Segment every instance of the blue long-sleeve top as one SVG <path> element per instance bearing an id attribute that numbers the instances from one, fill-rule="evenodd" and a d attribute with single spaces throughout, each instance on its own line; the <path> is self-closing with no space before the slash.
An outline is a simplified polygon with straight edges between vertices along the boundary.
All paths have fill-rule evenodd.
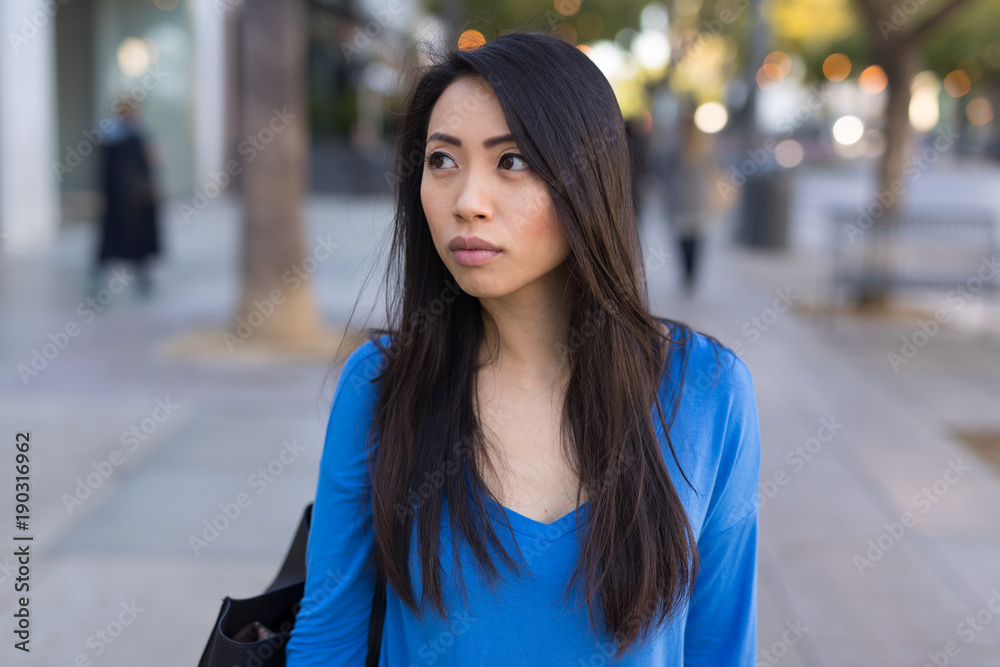
<path id="1" fill-rule="evenodd" d="M 507 509 L 486 496 L 486 506 L 495 513 L 494 529 L 509 553 L 518 557 L 511 539 L 517 540 L 531 576 L 516 578 L 492 555 L 506 577 L 495 593 L 491 591 L 466 547 L 460 551 L 469 607 L 465 607 L 454 579 L 451 543 L 441 546 L 442 582 L 448 614 L 445 620 L 428 606 L 419 620 L 388 587 L 380 667 L 553 665 L 582 666 L 592 665 L 742 667 L 756 665 L 756 562 L 760 435 L 752 379 L 747 367 L 733 354 L 696 332 L 691 336 L 681 404 L 670 432 L 677 456 L 694 490 L 684 480 L 669 449 L 654 405 L 653 419 L 668 469 L 696 536 L 700 562 L 693 593 L 680 614 L 615 662 L 611 642 L 589 630 L 586 607 L 578 596 L 579 609 L 558 605 L 578 558 L 589 501 L 552 524 L 544 524 Z M 307 573 L 304 597 L 286 650 L 288 667 L 364 665 L 375 580 L 365 564 L 374 544 L 372 517 L 365 475 L 367 429 L 372 425 L 378 382 L 369 382 L 379 373 L 383 353 L 369 340 L 350 355 L 339 377 L 326 432 L 307 551 Z M 660 396 L 665 416 L 679 375 L 674 366 L 661 380 Z M 420 571 L 414 531 L 410 570 L 417 601 L 421 599 Z M 448 540 L 448 516 L 445 504 L 441 539 Z M 513 538 L 502 521 L 502 513 L 511 522 Z"/>

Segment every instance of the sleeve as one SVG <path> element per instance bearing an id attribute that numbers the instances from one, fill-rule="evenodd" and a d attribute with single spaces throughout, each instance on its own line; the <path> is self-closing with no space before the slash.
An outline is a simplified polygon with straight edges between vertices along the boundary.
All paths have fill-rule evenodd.
<path id="1" fill-rule="evenodd" d="M 758 508 L 757 497 L 760 469 L 760 437 L 758 415 L 751 375 L 744 363 L 734 357 L 729 409 L 717 474 L 701 534 L 698 540 L 699 568 L 688 610 L 685 631 L 684 667 L 752 667 L 756 664 L 757 634 L 757 590 L 756 579 Z"/>
<path id="2" fill-rule="evenodd" d="M 286 667 L 364 665 L 367 649 L 367 638 L 375 587 L 374 577 L 366 568 L 366 562 L 375 545 L 369 493 L 366 484 L 367 436 L 372 423 L 376 397 L 376 384 L 369 381 L 379 373 L 377 349 L 370 340 L 357 349 L 347 360 L 338 380 L 326 432 L 306 554 L 307 571 L 304 594 L 286 650 Z"/>

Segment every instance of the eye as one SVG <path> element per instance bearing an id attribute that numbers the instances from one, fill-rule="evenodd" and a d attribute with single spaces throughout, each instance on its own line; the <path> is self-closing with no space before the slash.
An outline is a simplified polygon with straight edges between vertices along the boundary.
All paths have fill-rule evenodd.
<path id="1" fill-rule="evenodd" d="M 519 171 L 526 170 L 529 168 L 524 157 L 522 155 L 515 153 L 507 153 L 500 157 L 500 165 L 510 164 L 512 160 L 520 160 L 525 166 L 521 169 L 512 169 L 510 170 Z"/>
<path id="2" fill-rule="evenodd" d="M 440 159 L 444 159 L 451 160 L 451 158 L 445 154 L 437 151 L 430 153 L 425 159 L 424 162 L 431 166 L 433 168 L 439 168 L 436 163 Z"/>

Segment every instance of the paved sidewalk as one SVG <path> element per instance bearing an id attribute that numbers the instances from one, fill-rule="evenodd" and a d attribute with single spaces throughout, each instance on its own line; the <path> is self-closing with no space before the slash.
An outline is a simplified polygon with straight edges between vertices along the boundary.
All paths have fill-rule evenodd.
<path id="1" fill-rule="evenodd" d="M 114 296 L 105 311 L 89 319 L 82 290 L 92 239 L 84 227 L 65 230 L 56 246 L 34 257 L 0 260 L 0 436 L 10 441 L 18 430 L 32 431 L 32 652 L 27 656 L 11 649 L 11 574 L 0 568 L 5 636 L 0 665 L 70 665 L 81 656 L 102 667 L 195 665 L 223 595 L 253 596 L 271 579 L 312 491 L 337 370 L 324 361 L 272 364 L 223 359 L 210 363 L 169 359 L 163 346 L 193 330 L 225 325 L 237 298 L 238 206 L 222 200 L 187 225 L 168 207 L 168 260 L 159 268 L 157 293 L 144 302 L 129 287 Z M 1000 475 L 955 440 L 953 429 L 1000 429 L 1000 346 L 945 327 L 894 373 L 886 357 L 917 329 L 917 320 L 845 321 L 839 333 L 827 332 L 805 309 L 821 283 L 822 253 L 808 249 L 781 255 L 734 250 L 720 229 L 707 250 L 705 288 L 690 301 L 682 298 L 676 277 L 672 247 L 652 201 L 644 229 L 652 297 L 657 313 L 682 319 L 740 349 L 755 376 L 764 444 L 761 522 L 759 665 L 920 667 L 938 652 L 952 665 L 1000 665 L 1000 621 L 987 605 L 1000 588 Z M 309 200 L 309 251 L 321 236 L 342 245 L 313 272 L 315 298 L 329 324 L 344 324 L 369 267 L 384 247 L 389 201 L 322 197 Z M 73 322 L 79 329 L 27 386 L 15 371 Z M 253 501 L 215 537 L 204 526 L 241 492 Z M 358 324 L 374 305 L 373 323 L 382 317 L 377 270 L 354 316 Z M 13 516 L 12 488 L 0 493 L 1 516 Z"/>

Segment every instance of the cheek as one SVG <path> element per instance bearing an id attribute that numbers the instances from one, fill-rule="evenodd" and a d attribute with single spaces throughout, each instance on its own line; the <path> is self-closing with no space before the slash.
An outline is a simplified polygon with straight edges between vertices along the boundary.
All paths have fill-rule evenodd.
<path id="1" fill-rule="evenodd" d="M 434 196 L 433 190 L 428 186 L 426 181 L 422 181 L 420 192 L 422 207 L 429 227 L 432 235 L 436 240 L 437 230 L 437 226 L 436 222 L 440 217 L 438 209 L 440 208 L 440 201 L 439 197 Z"/>
<path id="2" fill-rule="evenodd" d="M 541 248 L 545 248 L 547 252 L 556 252 L 568 244 L 559 222 L 555 206 L 547 192 L 537 193 L 534 197 L 525 200 L 525 207 L 523 213 L 524 227 L 523 232 L 525 237 L 529 237 Z"/>

